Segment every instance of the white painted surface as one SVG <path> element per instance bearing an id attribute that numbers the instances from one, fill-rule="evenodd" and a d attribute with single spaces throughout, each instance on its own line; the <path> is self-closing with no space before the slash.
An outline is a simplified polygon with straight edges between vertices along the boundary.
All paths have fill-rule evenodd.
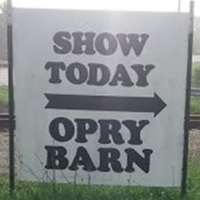
<path id="1" fill-rule="evenodd" d="M 151 157 L 150 172 L 146 173 L 136 166 L 134 173 L 101 172 L 97 171 L 88 173 L 79 168 L 77 174 L 67 169 L 60 171 L 55 171 L 55 177 L 58 182 L 66 182 L 66 179 L 73 183 L 76 176 L 76 183 L 88 184 L 89 176 L 91 184 L 125 185 L 180 186 L 181 178 L 183 143 L 183 133 L 186 67 L 187 59 L 187 43 L 189 22 L 187 14 L 152 13 L 116 12 L 111 13 L 101 12 L 32 10 L 14 9 L 14 65 L 16 81 L 16 86 L 15 90 L 17 145 L 20 155 L 21 163 L 18 176 L 23 180 L 46 180 L 53 179 L 53 170 L 45 170 L 47 155 L 45 145 L 55 145 L 64 146 L 67 150 L 67 157 L 71 163 L 78 146 L 84 146 L 88 151 L 97 168 L 99 163 L 99 156 L 97 148 L 110 147 L 118 149 L 124 155 L 124 149 L 133 148 L 142 155 L 143 149 L 152 149 L 153 153 Z M 110 67 L 111 73 L 120 62 L 126 66 L 129 73 L 131 73 L 129 66 L 133 64 L 154 64 L 155 68 L 148 76 L 149 87 L 127 87 L 119 86 L 114 88 L 107 85 L 102 87 L 83 85 L 73 85 L 65 79 L 64 73 L 61 74 L 62 84 L 49 84 L 50 73 L 43 68 L 48 61 L 61 61 L 67 64 L 77 61 L 86 65 L 91 62 L 102 63 Z M 83 144 L 77 144 L 74 137 L 68 142 L 58 142 L 52 139 L 48 131 L 50 122 L 57 117 L 65 117 L 70 119 L 79 118 L 91 118 L 97 121 L 101 119 L 115 119 L 121 121 L 125 119 L 142 120 L 149 120 L 150 124 L 142 130 L 142 136 L 143 143 L 139 145 L 131 145 L 127 144 L 130 134 L 126 129 L 122 128 L 125 144 L 119 145 L 112 143 L 108 145 L 98 144 L 99 130 L 95 133 L 88 136 L 88 142 Z M 149 38 L 141 55 L 137 58 L 133 53 L 126 57 L 119 51 L 112 55 L 107 57 L 96 54 L 92 56 L 67 54 L 68 55 L 58 55 L 53 52 L 53 35 L 59 31 L 90 31 L 98 33 L 104 32 L 119 33 L 149 33 Z M 139 96 L 147 97 L 152 96 L 156 92 L 167 105 L 155 118 L 152 113 L 111 112 L 60 110 L 53 110 L 45 109 L 47 101 L 43 93 L 102 95 L 128 96 L 132 97 Z M 126 156 L 120 156 L 120 162 L 125 166 Z M 132 79 L 136 80 L 135 74 L 131 74 Z"/>

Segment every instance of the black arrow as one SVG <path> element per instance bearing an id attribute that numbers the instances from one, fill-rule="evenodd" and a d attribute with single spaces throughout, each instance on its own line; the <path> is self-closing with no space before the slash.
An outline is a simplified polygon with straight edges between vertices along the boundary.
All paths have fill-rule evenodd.
<path id="1" fill-rule="evenodd" d="M 153 112 L 155 117 L 160 111 L 166 107 L 166 105 L 164 101 L 155 93 L 154 92 L 154 97 L 132 97 L 110 96 L 98 96 L 76 95 L 72 95 L 50 94 L 45 94 L 46 97 L 49 101 L 45 108 L 50 109 L 59 109 L 80 110 L 85 110 L 112 111 L 133 112 Z"/>

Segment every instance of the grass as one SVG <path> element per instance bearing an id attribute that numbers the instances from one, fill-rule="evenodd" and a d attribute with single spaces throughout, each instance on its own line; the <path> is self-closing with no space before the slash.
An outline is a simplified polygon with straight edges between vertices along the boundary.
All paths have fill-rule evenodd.
<path id="1" fill-rule="evenodd" d="M 181 200 L 179 188 L 165 188 L 135 187 L 127 186 L 123 187 L 115 186 L 92 186 L 88 185 L 82 186 L 78 185 L 62 184 L 37 183 L 19 182 L 17 183 L 15 192 L 14 192 L 13 196 L 10 196 L 9 191 L 9 185 L 7 179 L 2 179 L 0 182 L 0 200 L 11 200 L 9 199 L 18 200 L 80 200 Z M 196 161 L 189 164 L 188 183 L 188 187 L 187 200 L 200 200 L 200 162 Z"/>
<path id="2" fill-rule="evenodd" d="M 199 62 L 197 63 L 193 63 L 192 72 L 192 87 L 196 87 L 199 88 L 200 86 L 200 64 Z M 200 97 L 191 97 L 191 105 L 190 103 L 191 114 L 200 114 Z"/>
<path id="3" fill-rule="evenodd" d="M 196 87 L 199 88 L 200 86 L 200 64 L 198 61 L 197 63 L 193 63 L 192 70 L 192 77 L 191 84 L 192 82 L 192 87 Z"/>
<path id="4" fill-rule="evenodd" d="M 190 106 L 191 114 L 200 114 L 200 97 L 191 97 L 191 102 Z"/>
<path id="5" fill-rule="evenodd" d="M 8 110 L 8 87 L 6 86 L 0 86 L 0 112 L 7 112 Z"/>

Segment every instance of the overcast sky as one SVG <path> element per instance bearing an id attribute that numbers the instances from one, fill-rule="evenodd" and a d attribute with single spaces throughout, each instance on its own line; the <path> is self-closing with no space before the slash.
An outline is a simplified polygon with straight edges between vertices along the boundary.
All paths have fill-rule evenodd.
<path id="1" fill-rule="evenodd" d="M 181 3 L 181 12 L 188 12 L 189 10 L 189 4 L 190 0 L 99 0 L 100 1 L 94 0 L 73 0 L 69 1 L 65 0 L 46 0 L 48 1 L 40 0 L 12 0 L 14 6 L 19 7 L 45 8 L 55 8 L 82 9 L 96 9 L 117 10 L 125 10 L 146 11 L 168 11 L 177 12 L 178 10 L 178 2 L 180 1 Z M 200 0 L 195 0 L 195 15 L 200 16 Z M 4 1 L 5 0 L 0 0 L 0 2 Z"/>

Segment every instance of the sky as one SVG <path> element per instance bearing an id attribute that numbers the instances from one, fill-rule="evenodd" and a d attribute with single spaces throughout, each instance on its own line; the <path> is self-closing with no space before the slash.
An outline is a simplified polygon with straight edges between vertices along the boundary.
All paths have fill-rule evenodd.
<path id="1" fill-rule="evenodd" d="M 178 3 L 181 2 L 181 4 L 180 8 L 181 12 L 188 12 L 189 10 L 189 4 L 190 0 L 98 0 L 100 1 L 94 0 L 46 0 L 48 1 L 40 0 L 12 0 L 13 6 L 18 7 L 39 8 L 49 8 L 76 9 L 80 9 L 111 10 L 126 10 L 131 11 L 129 10 L 138 11 L 154 11 L 177 12 L 178 10 Z M 194 0 L 195 2 L 195 14 L 196 16 L 200 16 L 200 0 Z M 4 1 L 6 0 L 0 0 L 0 3 Z"/>

